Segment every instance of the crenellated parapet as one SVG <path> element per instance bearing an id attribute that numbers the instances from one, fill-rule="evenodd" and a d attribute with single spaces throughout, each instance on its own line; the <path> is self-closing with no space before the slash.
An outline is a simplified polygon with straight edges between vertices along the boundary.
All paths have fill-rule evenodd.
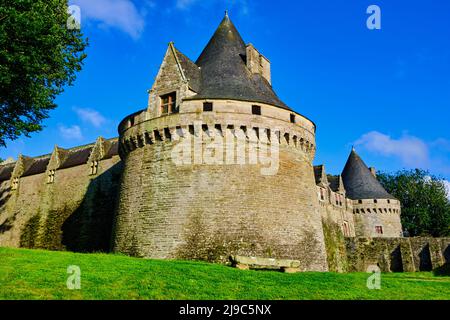
<path id="1" fill-rule="evenodd" d="M 394 214 L 400 215 L 401 209 L 400 201 L 395 199 L 361 199 L 357 200 L 352 200 L 353 204 L 353 214 Z"/>
<path id="2" fill-rule="evenodd" d="M 179 112 L 164 116 L 154 117 L 145 110 L 131 115 L 124 119 L 119 126 L 120 140 L 120 154 L 124 155 L 138 148 L 161 142 L 174 142 L 200 136 L 206 141 L 222 139 L 226 141 L 231 138 L 237 141 L 241 141 L 265 144 L 269 145 L 276 144 L 281 147 L 286 146 L 303 153 L 311 162 L 315 154 L 315 127 L 312 122 L 298 114 L 269 106 L 261 106 L 261 115 L 252 115 L 252 103 L 239 101 L 207 101 L 214 104 L 214 112 L 202 112 L 202 103 L 197 101 L 187 101 L 182 104 Z M 293 123 L 291 115 L 296 115 Z"/>

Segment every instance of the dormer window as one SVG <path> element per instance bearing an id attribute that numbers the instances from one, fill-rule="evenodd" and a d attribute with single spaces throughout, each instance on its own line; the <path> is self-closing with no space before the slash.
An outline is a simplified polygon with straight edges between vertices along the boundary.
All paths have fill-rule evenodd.
<path id="1" fill-rule="evenodd" d="M 96 175 L 98 172 L 98 161 L 92 161 L 90 167 L 90 175 Z"/>
<path id="2" fill-rule="evenodd" d="M 176 108 L 176 92 L 172 92 L 172 93 L 164 95 L 160 97 L 161 101 L 161 115 L 166 115 L 172 113 L 174 113 L 178 111 Z"/>
<path id="3" fill-rule="evenodd" d="M 50 183 L 54 183 L 55 179 L 55 170 L 49 170 L 47 179 L 47 183 L 52 184 Z"/>

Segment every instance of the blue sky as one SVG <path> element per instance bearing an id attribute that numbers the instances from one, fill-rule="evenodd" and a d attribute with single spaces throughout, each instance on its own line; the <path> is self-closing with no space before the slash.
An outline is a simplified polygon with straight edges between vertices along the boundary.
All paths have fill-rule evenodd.
<path id="1" fill-rule="evenodd" d="M 70 3 L 80 5 L 82 29 L 90 43 L 84 68 L 79 74 L 74 86 L 67 88 L 57 100 L 59 106 L 44 123 L 46 127 L 43 131 L 9 143 L 7 148 L 0 149 L 0 158 L 15 157 L 20 153 L 33 156 L 51 152 L 55 144 L 65 148 L 92 142 L 100 135 L 108 138 L 117 136 L 117 125 L 124 116 L 146 107 L 147 93 L 156 75 L 169 41 L 174 41 L 177 48 L 195 61 L 222 18 L 226 9 L 246 42 L 250 42 L 271 60 L 273 86 L 280 98 L 296 111 L 312 119 L 317 125 L 317 151 L 316 164 L 325 164 L 329 173 L 337 174 L 341 172 L 353 144 L 367 164 L 386 171 L 419 167 L 450 180 L 450 0 L 415 1 L 347 0 L 284 1 L 224 0 L 72 0 Z M 368 5 L 377 4 L 381 10 L 381 30 L 369 30 L 366 25 Z"/>

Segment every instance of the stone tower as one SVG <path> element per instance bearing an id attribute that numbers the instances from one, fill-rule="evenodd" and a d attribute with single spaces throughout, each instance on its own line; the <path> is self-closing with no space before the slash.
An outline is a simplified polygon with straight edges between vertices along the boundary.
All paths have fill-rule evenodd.
<path id="1" fill-rule="evenodd" d="M 327 271 L 327 263 L 321 217 L 312 163 L 315 153 L 315 123 L 293 111 L 277 97 L 271 86 L 270 62 L 250 44 L 246 45 L 228 16 L 225 17 L 195 63 L 180 52 L 170 43 L 154 83 L 149 93 L 148 108 L 126 117 L 119 125 L 120 153 L 124 167 L 113 234 L 113 250 L 137 256 L 159 258 L 201 259 L 211 261 L 226 261 L 230 254 L 263 257 L 299 259 L 303 270 Z"/>
<path id="2" fill-rule="evenodd" d="M 369 169 L 353 148 L 350 154 L 343 171 L 342 176 L 347 196 L 353 201 L 353 208 L 356 236 L 361 237 L 402 237 L 402 227 L 400 219 L 401 208 L 400 201 L 387 192 L 376 178 L 376 174 L 373 168 Z"/>

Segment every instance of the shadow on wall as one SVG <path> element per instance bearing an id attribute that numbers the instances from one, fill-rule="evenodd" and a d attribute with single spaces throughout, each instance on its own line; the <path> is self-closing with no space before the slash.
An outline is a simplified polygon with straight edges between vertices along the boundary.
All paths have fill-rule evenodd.
<path id="1" fill-rule="evenodd" d="M 119 162 L 101 174 L 90 180 L 83 198 L 81 202 L 77 202 L 73 204 L 66 203 L 63 207 L 51 208 L 46 212 L 42 212 L 40 206 L 36 207 L 37 211 L 27 222 L 21 231 L 20 247 L 48 249 L 49 250 L 67 250 L 77 252 L 110 252 L 110 240 L 119 184 L 123 165 Z"/>
<path id="2" fill-rule="evenodd" d="M 117 202 L 117 197 L 122 168 L 122 163 L 118 163 L 91 181 L 83 200 L 80 205 L 64 222 L 61 227 L 62 235 L 61 241 L 66 250 L 77 252 L 109 252 L 111 235 L 113 224 L 114 214 Z"/>
<path id="3" fill-rule="evenodd" d="M 419 267 L 419 271 L 432 271 L 433 268 L 432 265 L 431 257 L 430 252 L 430 248 L 429 244 L 426 244 L 420 252 L 419 255 L 420 262 Z"/>
<path id="4" fill-rule="evenodd" d="M 391 259 L 390 264 L 390 271 L 393 272 L 403 272 L 404 270 L 403 266 L 401 248 L 399 244 L 391 253 L 390 256 Z"/>

